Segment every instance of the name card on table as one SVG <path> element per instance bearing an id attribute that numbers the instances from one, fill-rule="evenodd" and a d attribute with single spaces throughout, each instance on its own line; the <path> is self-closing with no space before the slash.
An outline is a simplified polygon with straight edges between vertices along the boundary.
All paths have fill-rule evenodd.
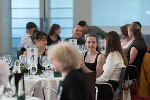
<path id="1" fill-rule="evenodd" d="M 31 65 L 39 64 L 38 63 L 38 48 L 27 48 L 27 59 L 28 59 L 27 63 Z"/>
<path id="2" fill-rule="evenodd" d="M 69 39 L 69 43 L 70 43 L 75 46 L 77 46 L 77 39 Z"/>

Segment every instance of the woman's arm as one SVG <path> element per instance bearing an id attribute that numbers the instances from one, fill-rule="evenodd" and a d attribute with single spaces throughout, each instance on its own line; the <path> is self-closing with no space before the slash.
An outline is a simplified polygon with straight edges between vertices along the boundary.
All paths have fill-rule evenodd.
<path id="1" fill-rule="evenodd" d="M 89 73 L 90 72 L 94 72 L 92 71 L 88 68 L 86 66 L 84 62 L 84 60 L 82 60 L 80 64 L 81 67 L 85 72 Z"/>
<path id="2" fill-rule="evenodd" d="M 85 53 L 82 53 L 82 59 L 80 65 L 80 66 L 84 71 L 88 73 L 89 72 L 94 72 L 92 71 L 88 68 L 86 66 L 84 62 L 84 57 Z"/>
<path id="3" fill-rule="evenodd" d="M 97 78 L 100 77 L 103 71 L 103 66 L 105 62 L 105 58 L 103 54 L 101 54 L 98 56 L 96 68 L 97 73 L 96 76 Z"/>
<path id="4" fill-rule="evenodd" d="M 138 53 L 138 50 L 134 47 L 132 47 L 130 51 L 130 55 L 129 64 L 132 64 L 134 61 Z"/>

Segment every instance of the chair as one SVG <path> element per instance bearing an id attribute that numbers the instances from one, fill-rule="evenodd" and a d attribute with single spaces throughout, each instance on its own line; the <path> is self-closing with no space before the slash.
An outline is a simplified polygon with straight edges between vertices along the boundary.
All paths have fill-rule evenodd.
<path id="1" fill-rule="evenodd" d="M 120 100 L 121 98 L 122 89 L 123 85 L 126 72 L 126 67 L 124 67 L 124 69 L 123 67 L 120 75 L 119 84 L 117 89 L 114 93 L 113 98 L 112 100 L 118 100 L 119 99 Z"/>
<path id="2" fill-rule="evenodd" d="M 85 73 L 86 76 L 88 80 L 91 92 L 92 96 L 92 100 L 96 99 L 95 98 L 95 88 L 96 76 L 96 72 L 92 72 L 88 73 Z"/>
<path id="3" fill-rule="evenodd" d="M 45 93 L 46 90 L 49 90 L 56 95 L 54 96 L 57 96 L 57 90 L 53 88 L 48 87 L 44 86 L 46 87 L 43 87 L 43 90 L 44 100 L 46 100 Z"/>
<path id="4" fill-rule="evenodd" d="M 118 97 L 119 99 L 121 95 L 120 95 L 122 91 L 122 87 L 124 80 L 126 69 L 126 67 L 123 67 L 121 71 L 121 74 L 120 75 L 118 87 L 116 91 L 114 91 L 111 84 L 107 83 L 96 84 L 96 85 L 98 88 L 98 98 L 97 96 L 98 100 L 118 100 Z"/>

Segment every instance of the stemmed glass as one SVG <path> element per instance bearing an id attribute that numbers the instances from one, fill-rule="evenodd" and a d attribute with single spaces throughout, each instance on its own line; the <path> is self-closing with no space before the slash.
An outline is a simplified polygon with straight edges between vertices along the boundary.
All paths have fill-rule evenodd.
<path id="1" fill-rule="evenodd" d="M 37 64 L 31 64 L 30 67 L 30 72 L 34 77 L 35 73 L 37 73 Z"/>
<path id="2" fill-rule="evenodd" d="M 28 70 L 28 74 L 29 74 L 30 66 L 28 63 L 29 60 L 25 57 L 27 56 L 21 55 L 19 57 L 20 64 L 23 65 L 24 65 L 24 67 Z"/>
<path id="3" fill-rule="evenodd" d="M 3 60 L 5 62 L 9 65 L 9 70 L 12 66 L 12 57 L 9 55 L 4 55 Z"/>
<path id="4" fill-rule="evenodd" d="M 49 58 L 46 56 L 40 56 L 39 62 L 41 66 L 45 68 L 46 72 L 44 76 L 48 77 L 46 76 L 48 76 L 48 71 L 52 65 L 51 64 L 50 58 Z"/>

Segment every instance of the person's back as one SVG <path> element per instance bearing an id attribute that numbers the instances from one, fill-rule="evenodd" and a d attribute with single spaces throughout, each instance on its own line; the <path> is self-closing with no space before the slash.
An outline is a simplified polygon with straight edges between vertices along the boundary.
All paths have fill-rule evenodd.
<path id="1" fill-rule="evenodd" d="M 75 70 L 71 70 L 73 71 L 69 72 L 65 79 L 63 83 L 63 90 L 61 96 L 61 100 L 92 100 L 91 94 L 87 78 L 86 77 L 81 69 L 77 69 Z"/>
<path id="2" fill-rule="evenodd" d="M 79 21 L 78 26 L 79 24 L 82 28 L 83 33 L 81 37 L 83 39 L 85 39 L 86 35 L 86 34 L 90 34 L 95 35 L 98 37 L 104 38 L 104 37 L 106 34 L 107 33 L 100 28 L 96 26 L 88 26 L 86 22 L 87 21 Z"/>
<path id="3" fill-rule="evenodd" d="M 22 50 L 26 51 L 23 49 L 29 48 L 27 47 L 32 47 L 34 45 L 31 39 L 32 34 L 35 29 L 37 29 L 37 25 L 36 24 L 32 22 L 28 22 L 26 26 L 26 33 L 25 34 L 21 39 L 20 45 L 18 46 L 18 50 Z"/>

